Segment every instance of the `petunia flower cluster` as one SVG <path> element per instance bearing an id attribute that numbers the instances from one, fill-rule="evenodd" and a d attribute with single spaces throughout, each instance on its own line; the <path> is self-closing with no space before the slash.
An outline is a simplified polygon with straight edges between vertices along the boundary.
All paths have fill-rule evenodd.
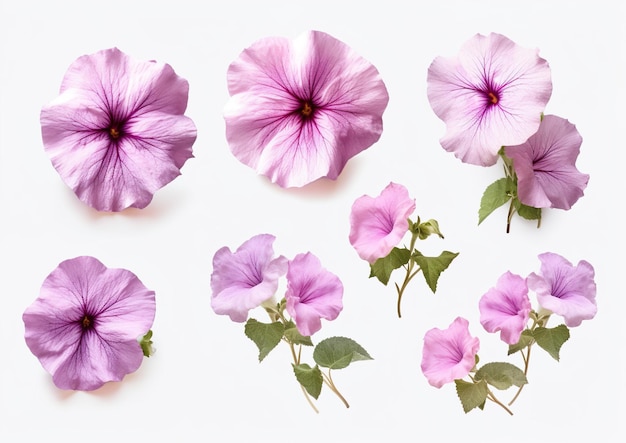
<path id="1" fill-rule="evenodd" d="M 245 323 L 244 334 L 258 346 L 260 362 L 282 341 L 289 347 L 293 360 L 292 366 L 296 378 L 309 404 L 318 412 L 310 397 L 318 399 L 324 384 L 348 407 L 348 403 L 338 390 L 331 376 L 332 369 L 341 369 L 355 361 L 371 359 L 370 355 L 355 341 L 346 337 L 330 337 L 319 342 L 313 349 L 313 366 L 302 361 L 302 347 L 313 347 L 311 336 L 322 328 L 322 320 L 336 320 L 343 307 L 343 284 L 337 276 L 323 267 L 319 259 L 310 252 L 298 254 L 291 260 L 281 255 L 276 258 L 273 247 L 275 236 L 268 234 L 259 234 L 246 241 L 233 252 L 227 247 L 220 248 L 214 255 L 211 279 L 211 306 L 216 314 L 229 316 L 233 322 Z M 249 311 L 261 307 L 269 317 L 269 322 L 262 322 L 249 316 Z M 286 289 L 282 298 L 278 301 L 276 296 L 282 276 L 286 277 Z M 328 368 L 324 373 L 321 368 Z"/>
<path id="2" fill-rule="evenodd" d="M 435 114 L 446 123 L 446 134 L 440 141 L 444 149 L 455 154 L 462 162 L 483 166 L 492 166 L 501 158 L 504 166 L 505 176 L 488 186 L 482 197 L 479 212 L 479 224 L 498 207 L 510 202 L 506 228 L 509 233 L 512 218 L 515 213 L 526 219 L 541 221 L 541 209 L 546 208 L 569 209 L 583 194 L 590 177 L 577 170 L 576 162 L 583 139 L 573 124 L 561 117 L 543 114 L 552 93 L 551 71 L 547 61 L 539 56 L 537 50 L 522 48 L 503 35 L 492 33 L 486 36 L 478 34 L 466 42 L 457 57 L 437 57 L 430 66 L 428 72 L 428 99 Z"/>
<path id="3" fill-rule="evenodd" d="M 388 284 L 391 274 L 395 269 L 404 268 L 406 273 L 401 285 L 395 284 L 398 297 L 397 302 L 397 315 L 401 318 L 401 302 L 403 294 L 412 278 L 421 271 L 430 289 L 435 293 L 439 276 L 459 253 L 444 251 L 438 256 L 434 257 L 425 256 L 414 247 L 418 239 L 423 240 L 434 234 L 443 238 L 437 221 L 433 219 L 423 222 L 418 218 L 414 223 L 410 218 L 416 207 L 415 200 L 410 197 L 407 189 L 402 185 L 391 182 L 375 197 L 364 195 L 356 199 L 351 207 L 349 241 L 360 257 L 370 264 L 370 277 L 376 277 L 384 286 Z M 410 236 L 409 247 L 399 245 L 408 232 Z"/>
<path id="4" fill-rule="evenodd" d="M 460 316 L 445 330 L 434 328 L 425 333 L 421 368 L 430 385 L 440 388 L 447 383 L 454 382 L 458 396 L 466 413 L 477 407 L 483 409 L 487 400 L 495 403 L 512 415 L 511 407 L 528 381 L 531 348 L 536 344 L 558 362 L 562 345 L 570 338 L 569 328 L 580 326 L 582 321 L 594 318 L 597 312 L 596 297 L 595 271 L 591 264 L 582 260 L 575 266 L 565 258 L 555 253 L 548 252 L 538 255 L 541 265 L 539 273 L 532 273 L 525 278 L 508 271 L 499 278 L 495 286 L 488 290 L 479 300 L 480 323 L 488 333 L 500 333 L 500 339 L 508 345 L 508 355 L 520 353 L 524 369 L 507 362 L 490 362 L 478 367 L 480 340 L 470 335 L 468 321 Z M 505 390 L 514 386 L 518 389 L 507 405 L 499 400 L 492 389 Z M 549 328 L 547 324 L 553 315 L 562 316 L 564 323 Z M 536 294 L 538 308 L 533 310 L 528 294 L 530 289 Z"/>

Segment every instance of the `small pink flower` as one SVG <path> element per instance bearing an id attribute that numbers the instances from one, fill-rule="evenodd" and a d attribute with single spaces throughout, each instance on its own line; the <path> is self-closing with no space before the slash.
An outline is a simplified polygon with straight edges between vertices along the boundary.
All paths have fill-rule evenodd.
<path id="1" fill-rule="evenodd" d="M 353 203 L 350 215 L 350 222 L 351 228 L 349 236 L 349 241 L 356 250 L 359 256 L 370 263 L 374 263 L 379 258 L 387 256 L 390 252 L 401 240 L 408 230 L 408 219 L 415 209 L 415 200 L 410 198 L 407 189 L 403 186 L 392 182 L 375 198 L 365 195 L 361 196 Z"/>
<path id="2" fill-rule="evenodd" d="M 445 384 L 464 377 L 475 367 L 475 357 L 479 349 L 479 339 L 470 335 L 469 330 L 469 322 L 461 317 L 457 317 L 446 330 L 434 328 L 426 332 L 424 339 L 423 353 L 421 365 L 422 371 L 431 385 L 440 389 Z"/>
<path id="3" fill-rule="evenodd" d="M 496 286 L 483 295 L 479 301 L 480 321 L 486 331 L 492 333 L 500 331 L 500 338 L 509 345 L 518 343 L 520 336 L 528 321 L 531 308 L 526 281 L 522 277 L 507 271 L 498 280 Z"/>
<path id="4" fill-rule="evenodd" d="M 527 279 L 528 287 L 536 293 L 539 305 L 546 309 L 563 317 L 567 326 L 572 327 L 579 326 L 583 321 L 594 318 L 597 311 L 596 298 L 596 285 L 594 279 L 595 274 L 593 266 L 584 260 L 579 261 L 578 266 L 573 266 L 568 260 L 557 254 L 548 252 L 538 255 L 541 262 L 541 270 L 540 274 L 531 273 Z"/>
<path id="5" fill-rule="evenodd" d="M 305 254 L 298 254 L 293 260 L 289 261 L 287 274 L 286 309 L 296 324 L 298 331 L 304 336 L 309 336 L 321 329 L 321 318 L 328 320 L 334 320 L 342 310 L 343 285 L 337 276 L 323 268 L 318 258 L 309 252 Z"/>

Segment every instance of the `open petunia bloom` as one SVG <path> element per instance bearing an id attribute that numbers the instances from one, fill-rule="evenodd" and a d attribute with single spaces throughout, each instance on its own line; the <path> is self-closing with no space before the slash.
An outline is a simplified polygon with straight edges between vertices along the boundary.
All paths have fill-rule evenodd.
<path id="1" fill-rule="evenodd" d="M 82 256 L 61 262 L 44 281 L 39 296 L 24 312 L 25 340 L 32 353 L 39 359 L 42 365 L 53 377 L 53 381 L 58 388 L 72 390 L 95 390 L 110 381 L 121 381 L 125 375 L 138 369 L 144 357 L 139 341 L 151 328 L 155 315 L 155 291 L 148 290 L 134 273 L 124 269 L 109 269 L 94 257 Z"/>
<path id="2" fill-rule="evenodd" d="M 435 387 L 440 388 L 445 384 L 464 377 L 475 367 L 475 357 L 479 349 L 479 338 L 470 336 L 469 329 L 469 322 L 461 317 L 457 317 L 446 330 L 435 328 L 431 329 L 425 333 L 421 367 L 422 371 L 430 384 Z"/>
<path id="3" fill-rule="evenodd" d="M 276 237 L 269 234 L 259 234 L 244 242 L 234 253 L 227 247 L 220 248 L 213 256 L 213 271 L 211 275 L 211 286 L 212 290 L 211 303 L 212 308 L 216 314 L 227 315 L 235 322 L 246 322 L 249 310 L 257 307 L 274 295 L 278 287 L 278 280 L 287 270 L 287 260 L 284 256 L 274 257 L 273 243 Z"/>
<path id="4" fill-rule="evenodd" d="M 480 321 L 485 330 L 491 333 L 500 331 L 500 338 L 509 345 L 518 343 L 520 336 L 526 325 L 532 308 L 528 295 L 528 288 L 525 279 L 508 271 L 498 279 L 497 284 L 481 297 L 479 301 Z"/>
<path id="5" fill-rule="evenodd" d="M 521 145 L 505 147 L 505 154 L 513 160 L 513 165 L 518 181 L 517 193 L 520 200 L 523 204 L 537 208 L 550 208 L 569 209 L 582 196 L 589 179 L 589 175 L 581 173 L 575 166 L 582 142 L 582 138 L 574 125 L 567 120 L 553 115 L 546 115 L 543 120 L 537 132 Z"/>
<path id="6" fill-rule="evenodd" d="M 581 259 L 576 267 L 566 259 L 558 254 L 548 252 L 538 255 L 541 262 L 540 274 L 532 273 L 527 277 L 528 287 L 536 293 L 539 305 L 544 308 L 563 317 L 566 325 L 570 327 L 579 326 L 583 320 L 588 320 L 594 318 L 597 312 L 596 297 L 595 271 L 591 264 Z"/>
<path id="7" fill-rule="evenodd" d="M 227 75 L 228 87 L 231 97 L 225 108 L 226 137 L 231 150 L 236 158 L 282 187 L 301 187 L 322 177 L 336 179 L 348 160 L 378 141 L 382 132 L 382 115 L 388 103 L 388 92 L 375 67 L 342 42 L 323 32 L 309 31 L 292 41 L 285 38 L 270 37 L 259 40 L 240 54 L 239 58 L 230 65 Z"/>
<path id="8" fill-rule="evenodd" d="M 387 256 L 390 252 L 401 240 L 408 230 L 408 219 L 415 209 L 415 200 L 410 198 L 408 191 L 404 186 L 392 182 L 375 198 L 365 195 L 361 196 L 353 203 L 350 215 L 350 228 L 349 241 L 356 250 L 359 256 L 370 263 L 374 263 L 379 258 Z"/>
<path id="9" fill-rule="evenodd" d="M 321 319 L 332 320 L 336 319 L 342 309 L 343 285 L 338 277 L 321 266 L 319 259 L 309 252 L 305 254 L 298 254 L 294 259 L 289 261 L 287 275 L 287 290 L 285 295 L 287 311 L 293 319 L 299 332 L 304 336 L 310 336 L 321 329 Z"/>
<path id="10" fill-rule="evenodd" d="M 75 193 L 81 201 L 100 211 L 120 211 L 129 207 L 144 208 L 151 202 L 154 193 L 180 175 L 180 169 L 192 155 L 192 146 L 196 139 L 196 128 L 192 120 L 184 115 L 188 97 L 188 82 L 176 74 L 170 65 L 151 61 L 137 61 L 115 48 L 80 57 L 70 66 L 63 79 L 58 97 L 42 109 L 40 118 L 44 148 L 62 179 Z"/>
<path id="11" fill-rule="evenodd" d="M 492 33 L 486 36 L 478 34 L 465 43 L 457 57 L 437 57 L 429 67 L 427 79 L 427 95 L 433 111 L 446 125 L 446 134 L 440 141 L 442 147 L 466 163 L 487 166 L 495 164 L 501 147 L 523 143 L 538 130 L 542 113 L 552 93 L 551 73 L 548 63 L 538 56 L 538 50 L 522 48 L 503 35 Z"/>

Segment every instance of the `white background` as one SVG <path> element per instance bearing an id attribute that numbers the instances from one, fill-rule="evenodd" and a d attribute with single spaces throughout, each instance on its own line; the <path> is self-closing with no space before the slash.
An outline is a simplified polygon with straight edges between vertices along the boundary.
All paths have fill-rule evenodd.
<path id="1" fill-rule="evenodd" d="M 0 0 L 0 397 L 0 441 L 123 441 L 368 441 L 547 441 L 616 440 L 623 431 L 624 404 L 623 259 L 624 151 L 625 9 L 617 1 L 441 1 L 412 6 L 413 2 L 335 1 L 111 1 L 103 2 L 67 1 L 12 2 Z M 584 139 L 577 167 L 591 176 L 585 195 L 570 211 L 545 210 L 542 228 L 515 217 L 510 235 L 504 233 L 506 209 L 502 208 L 477 227 L 477 210 L 484 187 L 501 176 L 501 167 L 484 168 L 463 164 L 438 145 L 445 126 L 433 113 L 426 98 L 426 69 L 437 55 L 453 56 L 471 35 L 500 32 L 524 47 L 537 48 L 551 66 L 554 89 L 545 113 L 559 115 L 576 124 Z M 226 69 L 239 53 L 257 39 L 271 35 L 293 37 L 311 28 L 324 31 L 347 43 L 378 68 L 390 94 L 381 141 L 351 160 L 337 181 L 322 180 L 301 189 L 281 189 L 236 160 L 226 145 L 222 109 L 227 100 Z M 155 59 L 169 64 L 191 84 L 187 114 L 199 128 L 193 155 L 177 179 L 158 192 L 147 209 L 101 214 L 81 203 L 62 182 L 42 149 L 39 119 L 40 108 L 55 97 L 66 69 L 78 56 L 115 46 L 137 59 Z M 513 408 L 513 418 L 490 402 L 484 411 L 463 412 L 452 384 L 439 390 L 429 386 L 419 367 L 424 333 L 432 327 L 446 328 L 458 314 L 470 320 L 470 332 L 481 339 L 481 361 L 507 361 L 521 365 L 519 356 L 506 358 L 506 345 L 479 325 L 478 299 L 507 269 L 524 276 L 539 269 L 538 253 L 557 252 L 575 263 L 584 258 L 596 268 L 598 316 L 573 329 L 558 363 L 538 348 L 532 357 L 529 383 Z M 275 251 L 288 257 L 310 250 L 345 283 L 344 312 L 314 336 L 315 341 L 337 334 L 356 339 L 375 358 L 334 373 L 335 381 L 352 406 L 348 410 L 327 390 L 321 391 L 318 416 L 309 408 L 292 375 L 287 347 L 281 345 L 259 365 L 255 345 L 243 335 L 243 325 L 214 314 L 210 307 L 210 278 L 213 252 L 224 245 L 233 249 L 258 232 L 276 235 Z M 157 296 L 157 314 L 153 329 L 157 355 L 144 361 L 139 371 L 91 393 L 59 391 L 23 341 L 22 311 L 37 297 L 42 282 L 61 260 L 91 254 L 108 266 L 131 269 Z M 436 296 L 417 278 L 404 298 L 402 319 L 395 317 L 395 291 L 368 277 L 368 267 L 347 242 L 351 202 L 363 194 L 376 195 L 391 181 L 404 184 L 417 202 L 417 215 L 438 220 L 446 239 L 430 239 L 417 245 L 424 254 L 436 255 L 444 249 L 461 253 L 441 278 Z M 252 311 L 252 316 L 264 321 L 263 312 Z"/>

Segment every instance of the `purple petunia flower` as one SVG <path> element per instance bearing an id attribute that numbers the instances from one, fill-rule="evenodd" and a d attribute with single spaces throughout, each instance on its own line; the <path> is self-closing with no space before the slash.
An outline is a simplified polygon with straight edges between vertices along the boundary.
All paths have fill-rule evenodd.
<path id="1" fill-rule="evenodd" d="M 469 329 L 469 322 L 461 317 L 457 317 L 446 330 L 435 328 L 427 331 L 424 337 L 423 353 L 421 367 L 423 373 L 432 386 L 440 388 L 445 384 L 464 377 L 475 367 L 475 357 L 479 349 L 479 338 L 470 336 Z"/>
<path id="2" fill-rule="evenodd" d="M 513 166 L 518 179 L 518 197 L 523 204 L 537 208 L 550 208 L 569 209 L 582 196 L 589 179 L 589 175 L 579 172 L 575 165 L 576 160 L 579 154 L 582 139 L 575 126 L 565 119 L 551 115 L 546 115 L 543 120 L 537 132 L 521 145 L 505 147 L 505 154 L 513 160 Z"/>
<path id="3" fill-rule="evenodd" d="M 230 65 L 227 75 L 230 99 L 225 108 L 226 135 L 231 151 L 237 159 L 282 187 L 299 187 L 323 177 L 336 179 L 348 160 L 377 141 L 382 133 L 382 115 L 388 102 L 388 92 L 375 67 L 358 55 L 344 43 L 323 32 L 310 31 L 293 40 L 273 37 L 261 39 L 242 52 L 238 59 Z"/>
<path id="4" fill-rule="evenodd" d="M 480 322 L 489 333 L 500 331 L 500 338 L 509 345 L 518 343 L 520 336 L 528 321 L 531 308 L 531 304 L 528 295 L 528 288 L 525 279 L 508 271 L 498 279 L 496 286 L 483 295 L 479 301 Z"/>
<path id="5" fill-rule="evenodd" d="M 500 147 L 522 143 L 539 129 L 541 115 L 552 93 L 551 73 L 548 63 L 538 56 L 538 50 L 522 48 L 503 35 L 492 33 L 487 36 L 478 34 L 466 42 L 458 56 L 449 58 L 437 57 L 428 68 L 427 93 L 431 106 L 437 116 L 446 123 L 446 134 L 440 141 L 442 147 L 466 163 L 486 166 L 495 165 Z"/>
<path id="6" fill-rule="evenodd" d="M 155 192 L 180 175 L 180 168 L 192 155 L 192 146 L 196 138 L 196 128 L 192 120 L 183 115 L 187 106 L 188 82 L 176 75 L 170 65 L 151 61 L 136 61 L 114 47 L 78 58 L 69 68 L 61 84 L 60 95 L 40 111 L 43 143 L 53 165 L 67 185 L 72 188 L 80 200 L 100 211 L 120 211 L 128 207 L 143 208 L 149 204 Z"/>
<path id="7" fill-rule="evenodd" d="M 43 367 L 52 375 L 55 385 L 61 389 L 82 390 L 95 390 L 110 381 L 120 381 L 125 375 L 138 369 L 144 357 L 139 341 L 151 328 L 155 315 L 155 300 L 154 291 L 148 290 L 133 272 L 123 269 L 109 269 L 94 257 L 82 256 L 61 262 L 43 282 L 40 295 L 24 312 L 25 340 L 32 353 L 39 359 Z"/>
<path id="8" fill-rule="evenodd" d="M 342 309 L 343 285 L 337 276 L 323 268 L 318 258 L 309 252 L 305 254 L 299 254 L 289 262 L 287 274 L 287 290 L 285 295 L 287 311 L 293 319 L 300 334 L 308 337 L 321 329 L 321 318 L 328 320 L 334 320 L 339 314 Z"/>
<path id="9" fill-rule="evenodd" d="M 274 295 L 278 287 L 278 280 L 287 271 L 287 259 L 282 256 L 274 258 L 273 244 L 275 236 L 267 234 L 259 234 L 246 241 L 233 253 L 228 247 L 223 247 L 216 252 L 213 258 L 213 271 L 211 275 L 211 286 L 212 290 L 211 305 L 216 314 L 227 315 L 235 322 L 245 322 L 248 317 L 248 311 L 259 306 Z"/>
<path id="10" fill-rule="evenodd" d="M 410 198 L 407 189 L 403 186 L 392 182 L 375 198 L 365 195 L 361 196 L 353 203 L 350 215 L 350 222 L 351 228 L 349 236 L 349 241 L 356 250 L 359 256 L 370 263 L 374 262 L 379 258 L 387 256 L 390 252 L 400 241 L 408 230 L 408 219 L 416 207 L 415 200 Z"/>
<path id="11" fill-rule="evenodd" d="M 563 317 L 567 326 L 572 327 L 579 326 L 583 321 L 594 318 L 597 311 L 596 298 L 596 285 L 594 279 L 595 274 L 593 266 L 582 259 L 577 266 L 573 266 L 570 262 L 560 255 L 548 252 L 539 255 L 541 267 L 540 275 L 532 273 L 527 277 L 528 287 L 536 293 L 539 305 L 544 308 Z"/>

